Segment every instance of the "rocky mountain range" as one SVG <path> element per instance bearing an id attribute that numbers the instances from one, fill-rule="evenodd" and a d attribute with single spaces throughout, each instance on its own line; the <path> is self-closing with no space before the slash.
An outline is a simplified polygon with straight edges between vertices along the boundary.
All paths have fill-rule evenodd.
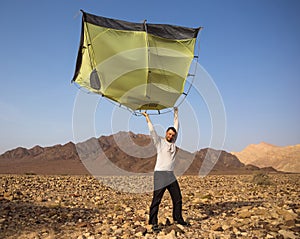
<path id="1" fill-rule="evenodd" d="M 238 157 L 240 161 L 246 164 L 250 164 L 254 165 L 258 167 L 267 167 L 271 166 L 277 170 L 286 172 L 290 172 L 299 173 L 300 171 L 300 144 L 292 146 L 288 146 L 282 147 L 277 146 L 263 142 L 257 144 L 252 144 L 248 146 L 240 152 L 232 152 L 232 154 Z"/>
<path id="2" fill-rule="evenodd" d="M 140 173 L 152 172 L 154 168 L 156 157 L 156 152 L 149 135 L 135 134 L 131 132 L 119 132 L 109 136 L 102 136 L 98 138 L 92 138 L 84 142 L 76 144 L 70 142 L 63 145 L 56 145 L 49 147 L 36 146 L 30 149 L 20 147 L 6 152 L 0 156 L 0 173 L 11 174 L 65 174 L 71 175 L 102 174 L 113 175 L 116 171 L 109 172 L 113 167 L 127 172 Z M 191 175 L 206 174 L 209 172 L 212 174 L 231 174 L 248 173 L 254 171 L 261 170 L 276 171 L 271 167 L 261 168 L 243 163 L 234 155 L 225 151 L 206 148 L 193 153 L 177 148 L 177 159 L 175 169 L 180 174 Z"/>

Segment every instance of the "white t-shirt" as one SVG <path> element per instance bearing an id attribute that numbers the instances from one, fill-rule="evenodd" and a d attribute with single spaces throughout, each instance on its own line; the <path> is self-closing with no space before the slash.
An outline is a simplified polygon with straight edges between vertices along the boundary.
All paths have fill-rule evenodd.
<path id="1" fill-rule="evenodd" d="M 148 123 L 149 130 L 154 142 L 154 144 L 157 150 L 157 158 L 155 166 L 154 171 L 173 171 L 175 162 L 176 146 L 174 142 L 170 143 L 166 139 L 159 136 L 157 134 L 150 120 Z M 174 127 L 176 130 L 178 135 L 179 124 L 177 111 L 174 115 Z"/>

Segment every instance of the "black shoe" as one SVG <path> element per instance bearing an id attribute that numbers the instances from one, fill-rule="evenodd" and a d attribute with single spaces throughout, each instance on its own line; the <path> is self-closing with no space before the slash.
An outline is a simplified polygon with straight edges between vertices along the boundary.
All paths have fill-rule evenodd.
<path id="1" fill-rule="evenodd" d="M 178 220 L 180 221 L 175 221 L 175 224 L 179 224 L 183 226 L 187 227 L 191 226 L 189 223 L 183 220 Z"/>
<path id="2" fill-rule="evenodd" d="M 152 227 L 152 231 L 156 233 L 159 233 L 161 230 L 161 228 L 156 224 L 155 223 Z"/>

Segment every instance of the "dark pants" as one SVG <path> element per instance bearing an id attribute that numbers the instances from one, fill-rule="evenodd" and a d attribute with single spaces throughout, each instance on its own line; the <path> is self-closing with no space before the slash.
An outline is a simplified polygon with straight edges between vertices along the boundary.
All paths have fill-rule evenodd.
<path id="1" fill-rule="evenodd" d="M 153 224 L 153 225 L 158 223 L 158 214 L 159 206 L 160 204 L 165 191 L 168 190 L 171 196 L 172 201 L 173 205 L 173 220 L 175 221 L 179 221 L 183 220 L 182 215 L 182 198 L 180 188 L 175 176 L 173 172 L 165 171 L 155 171 L 154 174 L 154 189 L 152 202 L 150 207 L 150 211 L 149 224 Z"/>

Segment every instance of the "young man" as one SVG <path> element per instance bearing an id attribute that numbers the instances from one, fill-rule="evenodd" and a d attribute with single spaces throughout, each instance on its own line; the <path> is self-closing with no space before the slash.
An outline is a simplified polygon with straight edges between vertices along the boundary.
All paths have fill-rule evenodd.
<path id="1" fill-rule="evenodd" d="M 174 169 L 176 150 L 175 142 L 176 140 L 179 127 L 178 116 L 178 108 L 174 108 L 174 127 L 169 127 L 166 131 L 165 137 L 163 138 L 158 136 L 152 124 L 148 114 L 144 111 L 143 114 L 146 118 L 148 125 L 150 133 L 157 151 L 157 158 L 154 170 L 154 189 L 152 202 L 150 207 L 150 211 L 149 224 L 153 224 L 152 228 L 155 232 L 161 230 L 158 226 L 158 214 L 159 206 L 161 202 L 163 196 L 166 189 L 168 190 L 171 196 L 173 205 L 173 218 L 174 222 L 186 226 L 190 225 L 185 222 L 182 216 L 182 198 L 180 188 L 176 178 L 173 172 Z"/>

